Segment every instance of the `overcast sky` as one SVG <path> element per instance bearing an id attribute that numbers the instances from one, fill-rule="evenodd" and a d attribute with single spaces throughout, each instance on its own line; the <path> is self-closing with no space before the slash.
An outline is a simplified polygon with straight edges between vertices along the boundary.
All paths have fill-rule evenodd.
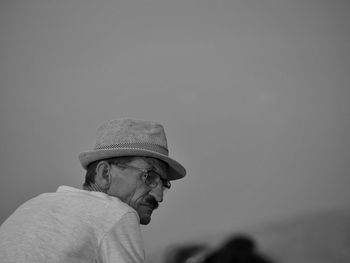
<path id="1" fill-rule="evenodd" d="M 204 235 L 228 231 L 233 232 L 240 227 L 315 211 L 350 208 L 350 52 L 349 1 L 275 0 L 210 1 L 196 0 L 121 0 L 115 1 L 69 0 L 1 0 L 0 5 L 0 76 L 1 82 L 0 105 L 0 160 L 1 172 L 0 196 L 1 202 L 0 223 L 24 201 L 43 192 L 55 191 L 59 185 L 81 186 L 85 174 L 78 161 L 78 153 L 93 149 L 96 128 L 108 119 L 131 117 L 156 121 L 164 125 L 167 133 L 170 155 L 186 167 L 188 175 L 185 179 L 174 183 L 164 202 L 154 214 L 151 224 L 143 228 L 147 253 L 171 243 Z"/>

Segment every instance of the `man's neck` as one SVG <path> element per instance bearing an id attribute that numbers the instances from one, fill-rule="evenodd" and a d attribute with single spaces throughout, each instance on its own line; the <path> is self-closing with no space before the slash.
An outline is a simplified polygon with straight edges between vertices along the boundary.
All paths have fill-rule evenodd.
<path id="1" fill-rule="evenodd" d="M 95 183 L 91 183 L 90 185 L 86 186 L 84 186 L 84 190 L 91 191 L 101 192 L 105 193 L 107 192 L 103 190 L 99 185 Z"/>

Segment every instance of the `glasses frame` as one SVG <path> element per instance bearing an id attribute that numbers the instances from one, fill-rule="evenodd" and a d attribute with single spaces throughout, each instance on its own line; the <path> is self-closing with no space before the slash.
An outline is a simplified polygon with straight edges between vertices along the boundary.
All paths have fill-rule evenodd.
<path id="1" fill-rule="evenodd" d="M 112 162 L 113 163 L 110 163 L 123 168 L 131 168 L 138 171 L 142 173 L 142 176 L 146 185 L 152 188 L 156 188 L 160 182 L 163 190 L 168 190 L 171 188 L 171 184 L 169 180 L 162 178 L 162 176 L 152 168 L 141 168 L 125 164 L 123 164 Z M 150 177 L 151 179 L 150 174 L 152 172 L 160 179 L 153 179 L 151 182 Z"/>

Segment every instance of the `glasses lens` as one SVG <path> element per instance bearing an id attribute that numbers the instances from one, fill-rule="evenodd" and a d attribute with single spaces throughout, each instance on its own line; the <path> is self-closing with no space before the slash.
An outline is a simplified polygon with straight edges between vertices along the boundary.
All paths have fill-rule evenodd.
<path id="1" fill-rule="evenodd" d="M 146 181 L 147 184 L 151 187 L 155 187 L 157 186 L 159 182 L 159 178 L 158 174 L 151 170 L 149 172 L 148 170 L 148 175 Z"/>
<path id="2" fill-rule="evenodd" d="M 147 175 L 146 183 L 151 187 L 155 187 L 160 183 L 162 184 L 163 188 L 168 189 L 170 188 L 170 183 L 169 181 L 164 179 L 160 177 L 160 175 L 152 170 L 148 172 L 148 177 Z"/>
<path id="3" fill-rule="evenodd" d="M 170 181 L 163 179 L 165 180 L 162 180 L 163 187 L 167 190 L 169 190 L 171 186 L 171 185 Z"/>

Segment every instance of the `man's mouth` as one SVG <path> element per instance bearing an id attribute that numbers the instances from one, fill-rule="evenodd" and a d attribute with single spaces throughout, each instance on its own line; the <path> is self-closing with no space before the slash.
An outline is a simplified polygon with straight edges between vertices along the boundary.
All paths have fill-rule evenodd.
<path id="1" fill-rule="evenodd" d="M 158 208 L 159 204 L 158 203 L 154 198 L 150 197 L 146 199 L 144 204 L 142 205 L 149 207 L 153 209 L 153 210 Z"/>
<path id="2" fill-rule="evenodd" d="M 152 206 L 148 205 L 141 205 L 147 209 L 154 210 L 154 208 Z"/>
<path id="3" fill-rule="evenodd" d="M 158 206 L 153 204 L 147 203 L 143 204 L 142 205 L 149 208 L 153 210 L 155 210 Z"/>

